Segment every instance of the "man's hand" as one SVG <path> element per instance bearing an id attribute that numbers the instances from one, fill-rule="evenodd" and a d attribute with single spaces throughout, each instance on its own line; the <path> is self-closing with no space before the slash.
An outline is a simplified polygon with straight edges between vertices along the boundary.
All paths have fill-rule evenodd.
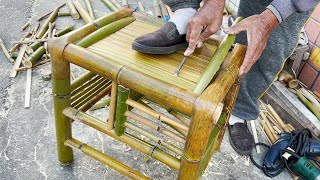
<path id="1" fill-rule="evenodd" d="M 271 32 L 279 23 L 275 15 L 268 9 L 259 15 L 254 15 L 249 17 L 245 19 L 239 23 L 229 28 L 225 29 L 225 32 L 229 34 L 237 34 L 243 31 L 247 31 L 247 41 L 248 43 L 245 58 L 241 67 L 240 68 L 239 75 L 241 76 L 245 74 L 250 70 L 254 63 L 258 60 L 266 46 L 269 36 Z"/>
<path id="2" fill-rule="evenodd" d="M 202 46 L 204 41 L 211 35 L 217 32 L 219 29 L 222 23 L 222 19 L 224 7 L 224 0 L 206 0 L 203 5 L 195 15 L 189 20 L 188 24 L 188 28 L 186 36 L 188 43 L 189 41 L 189 46 L 187 50 L 185 51 L 184 55 L 187 56 L 191 55 L 194 51 L 197 46 L 198 48 Z"/>

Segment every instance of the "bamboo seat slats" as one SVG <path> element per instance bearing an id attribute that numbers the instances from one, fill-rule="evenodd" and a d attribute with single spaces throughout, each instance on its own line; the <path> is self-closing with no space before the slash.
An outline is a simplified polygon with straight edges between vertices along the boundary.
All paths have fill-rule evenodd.
<path id="1" fill-rule="evenodd" d="M 181 88 L 192 91 L 195 87 L 213 54 L 217 47 L 206 43 L 201 50 L 197 50 L 193 55 L 189 57 L 187 61 L 182 68 L 178 78 L 173 75 L 183 58 L 183 50 L 169 55 L 152 55 L 139 53 L 132 49 L 132 42 L 138 37 L 144 34 L 157 30 L 159 27 L 150 24 L 139 20 L 137 20 L 120 30 L 110 35 L 88 47 L 87 49 L 102 56 L 116 61 L 122 64 L 139 71 L 152 77 L 166 82 L 170 84 L 173 84 Z"/>

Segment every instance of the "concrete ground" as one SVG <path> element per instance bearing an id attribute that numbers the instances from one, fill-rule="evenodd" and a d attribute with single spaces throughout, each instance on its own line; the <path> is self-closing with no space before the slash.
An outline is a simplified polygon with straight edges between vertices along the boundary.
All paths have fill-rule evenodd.
<path id="1" fill-rule="evenodd" d="M 88 179 L 92 180 L 99 179 L 127 179 L 117 172 L 88 157 L 84 156 L 80 151 L 74 151 L 74 162 L 71 166 L 65 167 L 60 166 L 57 160 L 57 156 L 55 140 L 54 120 L 51 90 L 51 82 L 41 80 L 40 72 L 44 69 L 50 69 L 50 65 L 41 66 L 33 71 L 32 81 L 31 108 L 27 109 L 24 108 L 24 100 L 26 76 L 26 72 L 20 72 L 16 78 L 9 78 L 9 73 L 12 66 L 6 61 L 2 53 L 0 53 L 0 138 L 0 179 L 11 180 L 52 179 L 56 180 L 67 179 Z M 75 137 L 108 154 L 124 162 L 128 165 L 146 174 L 154 179 L 175 179 L 177 176 L 177 172 L 153 159 L 144 163 L 144 155 L 102 134 L 84 126 L 74 123 L 73 128 L 73 133 Z M 20 32 L 20 27 L 31 18 L 33 23 L 40 16 L 60 5 L 64 0 L 49 1 L 41 0 L 0 0 L 0 37 L 4 40 L 6 47 L 11 47 L 11 41 L 15 40 L 19 40 L 23 33 Z M 248 167 L 245 163 L 245 158 L 240 156 L 233 150 L 229 144 L 227 135 L 226 133 L 220 152 L 216 153 L 212 159 L 202 179 L 268 179 L 265 175 L 250 162 Z M 57 29 L 61 29 L 69 25 L 76 24 L 78 28 L 83 24 L 82 20 L 75 21 L 68 18 L 59 18 L 57 22 Z M 97 16 L 101 17 L 110 11 L 98 0 L 93 3 Z M 107 109 L 103 109 L 92 113 L 103 118 L 107 117 Z M 286 171 L 275 179 L 292 179 Z M 143 0 L 147 10 L 151 10 L 151 1 Z M 73 67 L 74 74 L 78 76 L 81 71 L 78 67 Z M 131 7 L 136 7 L 136 1 L 129 1 Z M 261 140 L 266 141 L 260 131 L 258 133 Z M 66 11 L 65 7 L 61 11 Z"/>

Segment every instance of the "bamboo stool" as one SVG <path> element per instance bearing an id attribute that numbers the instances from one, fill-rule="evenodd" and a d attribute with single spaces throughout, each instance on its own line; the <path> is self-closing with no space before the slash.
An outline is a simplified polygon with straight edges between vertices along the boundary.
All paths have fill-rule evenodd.
<path id="1" fill-rule="evenodd" d="M 236 44 L 231 52 L 228 52 L 236 36 L 230 35 L 219 45 L 216 41 L 208 40 L 202 49 L 197 50 L 188 60 L 181 70 L 179 77 L 175 77 L 173 74 L 183 58 L 183 51 L 170 55 L 149 55 L 138 53 L 131 49 L 131 43 L 138 36 L 155 30 L 164 25 L 162 21 L 137 13 L 133 13 L 131 9 L 124 8 L 118 11 L 87 24 L 83 27 L 64 36 L 49 41 L 49 48 L 52 59 L 52 76 L 58 156 L 59 161 L 64 165 L 70 165 L 73 159 L 72 148 L 79 149 L 84 153 L 133 179 L 149 179 L 149 178 L 107 155 L 73 138 L 71 132 L 71 122 L 82 123 L 106 134 L 146 154 L 179 171 L 179 179 L 198 179 L 206 168 L 214 152 L 219 149 L 239 87 L 238 70 L 244 57 L 246 48 L 242 45 Z M 111 93 L 108 120 L 99 120 L 85 112 L 101 99 Z M 85 74 L 71 83 L 70 78 L 70 62 L 88 70 Z M 170 118 L 154 110 L 142 101 L 142 97 L 163 107 L 176 118 Z M 160 134 L 170 138 L 179 143 L 181 147 L 172 144 L 159 137 Z M 143 117 L 131 111 L 133 108 L 152 117 L 153 121 Z M 128 132 L 128 129 L 144 136 L 151 141 L 145 141 Z M 151 135 L 150 128 L 155 133 Z"/>

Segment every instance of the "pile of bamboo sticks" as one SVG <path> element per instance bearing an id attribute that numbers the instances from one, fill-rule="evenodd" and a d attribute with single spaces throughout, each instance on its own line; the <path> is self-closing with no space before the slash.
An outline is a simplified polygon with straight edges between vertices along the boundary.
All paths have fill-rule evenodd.
<path id="1" fill-rule="evenodd" d="M 274 144 L 274 143 L 279 137 L 280 133 L 285 132 L 290 132 L 295 130 L 295 128 L 289 123 L 285 123 L 274 109 L 270 104 L 265 104 L 264 102 L 260 101 L 260 108 L 261 110 L 260 115 L 261 127 L 260 127 L 263 133 L 264 132 L 270 144 Z"/>

